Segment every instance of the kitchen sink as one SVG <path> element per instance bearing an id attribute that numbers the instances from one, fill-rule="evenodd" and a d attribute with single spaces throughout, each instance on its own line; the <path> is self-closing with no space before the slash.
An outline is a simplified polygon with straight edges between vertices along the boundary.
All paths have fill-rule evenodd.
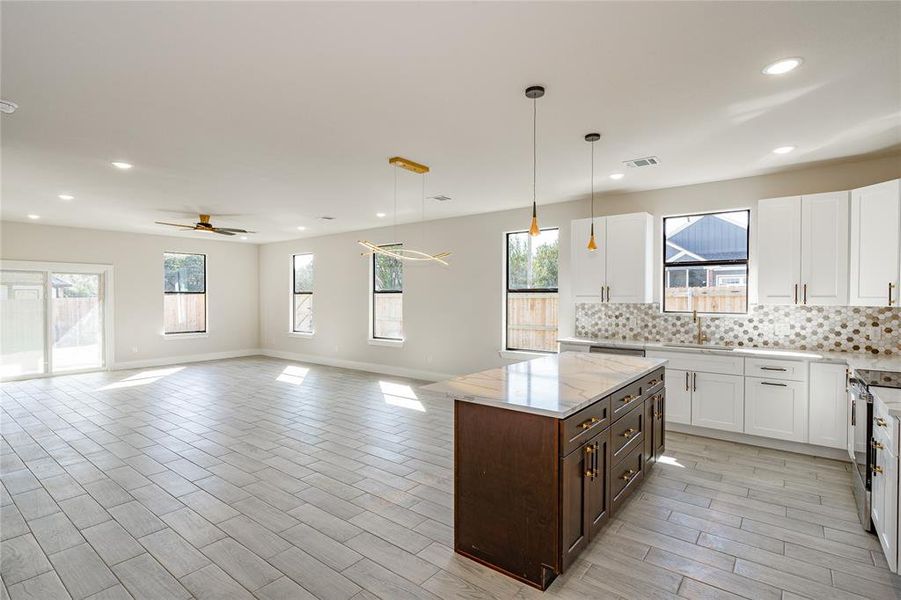
<path id="1" fill-rule="evenodd" d="M 685 343 L 665 343 L 661 345 L 665 347 L 677 348 L 696 349 L 719 350 L 733 351 L 736 347 L 730 346 L 707 344 Z"/>

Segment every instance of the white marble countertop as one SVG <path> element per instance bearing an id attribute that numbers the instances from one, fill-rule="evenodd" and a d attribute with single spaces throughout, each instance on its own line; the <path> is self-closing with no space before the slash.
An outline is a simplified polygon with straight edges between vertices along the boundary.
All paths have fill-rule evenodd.
<path id="1" fill-rule="evenodd" d="M 594 339 L 571 337 L 558 338 L 559 343 L 579 345 L 596 345 L 630 349 L 658 350 L 663 351 L 769 357 L 783 359 L 846 364 L 853 369 L 871 369 L 901 372 L 901 355 L 888 357 L 863 353 L 825 352 L 779 348 L 738 347 L 728 348 L 712 345 L 708 347 L 685 346 L 649 341 Z"/>
<path id="2" fill-rule="evenodd" d="M 427 390 L 445 393 L 453 399 L 557 418 L 566 418 L 594 402 L 666 364 L 664 359 L 578 352 L 564 352 L 463 376 L 424 386 Z"/>
<path id="3" fill-rule="evenodd" d="M 886 405 L 890 415 L 896 418 L 901 418 L 901 389 L 880 387 L 876 386 L 872 386 L 867 389 Z"/>

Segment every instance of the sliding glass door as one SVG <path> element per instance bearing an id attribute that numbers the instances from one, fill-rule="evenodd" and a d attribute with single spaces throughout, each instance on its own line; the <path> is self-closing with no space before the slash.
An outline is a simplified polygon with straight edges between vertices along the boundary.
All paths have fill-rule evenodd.
<path id="1" fill-rule="evenodd" d="M 46 372 L 46 302 L 47 272 L 29 271 L 5 271 L 0 271 L 0 377 L 7 378 L 42 374 Z"/>
<path id="2" fill-rule="evenodd" d="M 106 299 L 107 282 L 112 269 L 106 266 L 47 264 L 17 262 L 15 266 L 34 265 L 33 269 L 8 268 L 10 263 L 4 261 L 0 276 L 0 376 L 6 379 L 97 369 L 105 367 L 107 346 Z"/>

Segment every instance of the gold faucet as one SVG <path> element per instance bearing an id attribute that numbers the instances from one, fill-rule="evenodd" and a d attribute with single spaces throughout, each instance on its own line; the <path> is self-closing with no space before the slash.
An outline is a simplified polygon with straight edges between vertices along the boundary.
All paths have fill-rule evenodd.
<path id="1" fill-rule="evenodd" d="M 697 315 L 697 310 L 693 310 L 692 313 L 693 322 L 697 323 L 696 342 L 699 345 L 701 345 L 708 341 L 708 337 L 702 330 L 702 319 Z"/>

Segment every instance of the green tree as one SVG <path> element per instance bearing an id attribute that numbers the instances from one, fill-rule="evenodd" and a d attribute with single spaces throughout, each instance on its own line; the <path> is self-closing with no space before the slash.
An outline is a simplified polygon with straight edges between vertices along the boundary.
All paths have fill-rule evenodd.
<path id="1" fill-rule="evenodd" d="M 164 257 L 164 278 L 165 292 L 205 292 L 205 256 L 197 254 L 185 254 L 167 253 Z"/>

